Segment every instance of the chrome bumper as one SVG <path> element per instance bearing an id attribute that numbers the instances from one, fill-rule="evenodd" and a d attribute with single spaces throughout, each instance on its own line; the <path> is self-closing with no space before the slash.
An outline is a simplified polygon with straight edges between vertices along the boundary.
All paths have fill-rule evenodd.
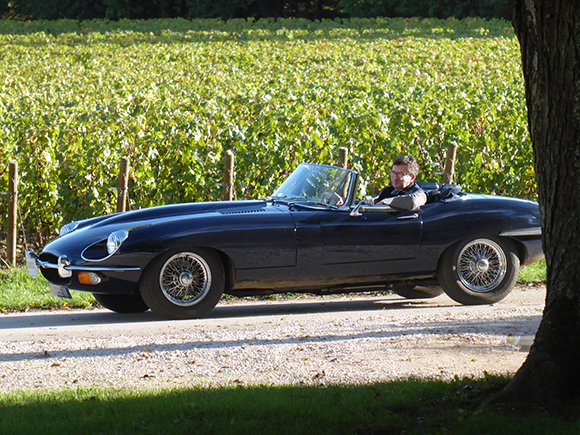
<path id="1" fill-rule="evenodd" d="M 49 262 L 40 260 L 38 256 L 32 251 L 28 251 L 28 255 L 35 260 L 36 266 L 45 269 L 57 269 L 58 273 L 61 278 L 68 278 L 72 276 L 72 272 L 76 270 L 78 271 L 97 272 L 114 272 L 137 271 L 141 270 L 141 267 L 124 267 L 102 266 L 89 266 L 85 265 L 81 266 L 72 265 L 66 256 L 59 256 L 56 264 Z"/>

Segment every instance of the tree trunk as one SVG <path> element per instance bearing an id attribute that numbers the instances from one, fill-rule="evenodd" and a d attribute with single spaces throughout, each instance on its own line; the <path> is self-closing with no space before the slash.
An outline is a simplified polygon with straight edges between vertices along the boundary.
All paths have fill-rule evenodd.
<path id="1" fill-rule="evenodd" d="M 552 409 L 578 402 L 580 395 L 580 191 L 580 145 L 579 141 L 580 111 L 580 3 L 576 0 L 512 0 L 514 14 L 513 25 L 520 43 L 528 112 L 543 229 L 543 245 L 547 263 L 547 292 L 546 305 L 541 323 L 528 357 L 514 378 L 495 400 L 495 403 L 536 404 Z"/>

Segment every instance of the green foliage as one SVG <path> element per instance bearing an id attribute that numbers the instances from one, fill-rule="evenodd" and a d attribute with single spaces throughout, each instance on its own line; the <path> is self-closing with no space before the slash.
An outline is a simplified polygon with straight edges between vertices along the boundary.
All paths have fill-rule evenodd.
<path id="1" fill-rule="evenodd" d="M 83 20 L 92 19 L 130 19 L 181 18 L 220 18 L 225 20 L 233 18 L 305 18 L 313 20 L 330 19 L 341 17 L 409 17 L 460 18 L 471 17 L 511 19 L 511 6 L 508 0 L 440 0 L 436 2 L 429 0 L 142 0 L 138 1 L 120 0 L 0 0 L 0 17 L 17 17 L 21 19 L 39 19 L 44 20 L 67 19 Z"/>
<path id="2" fill-rule="evenodd" d="M 136 208 L 175 202 L 214 200 L 221 197 L 224 153 L 230 148 L 236 155 L 236 199 L 267 196 L 299 162 L 336 163 L 340 146 L 349 149 L 350 165 L 362 173 L 365 191 L 375 193 L 388 182 L 388 163 L 400 153 L 416 154 L 421 166 L 421 180 L 440 181 L 448 144 L 457 143 L 456 181 L 469 191 L 535 198 L 535 185 L 517 41 L 508 22 L 495 20 L 356 19 L 315 22 L 304 20 L 171 20 L 137 21 L 46 21 L 26 22 L 0 21 L 0 156 L 0 191 L 8 190 L 7 162 L 12 159 L 19 162 L 21 207 L 28 230 L 35 229 L 43 240 L 64 222 L 115 211 L 118 162 L 125 155 L 131 161 L 130 206 Z M 7 203 L 2 199 L 0 209 L 5 216 Z"/>
<path id="3" fill-rule="evenodd" d="M 512 12 L 510 2 L 506 0 L 441 0 L 437 1 L 429 0 L 340 0 L 339 5 L 341 12 L 350 17 L 425 17 L 444 18 L 453 17 L 461 19 L 468 17 L 496 18 L 511 19 Z"/>
<path id="4" fill-rule="evenodd" d="M 124 0 L 9 0 L 0 0 L 0 17 L 16 17 L 22 19 L 46 20 L 65 19 L 85 20 L 90 19 L 130 19 L 181 18 L 219 18 L 224 19 L 252 17 L 256 18 L 273 17 L 320 19 L 337 17 L 341 14 L 338 6 L 339 0 L 142 0 L 138 1 Z"/>

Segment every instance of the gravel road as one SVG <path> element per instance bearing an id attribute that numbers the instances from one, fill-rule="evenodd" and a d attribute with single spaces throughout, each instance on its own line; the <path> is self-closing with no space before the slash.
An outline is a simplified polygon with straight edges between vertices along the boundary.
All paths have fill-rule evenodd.
<path id="1" fill-rule="evenodd" d="M 120 315 L 104 310 L 37 312 L 0 315 L 0 383 L 2 391 L 15 390 L 90 387 L 133 387 L 170 389 L 197 386 L 219 386 L 231 384 L 270 385 L 295 384 L 365 383 L 412 377 L 451 379 L 455 376 L 481 376 L 485 373 L 514 373 L 524 361 L 541 318 L 545 299 L 545 287 L 518 287 L 505 300 L 492 306 L 467 307 L 459 305 L 444 295 L 431 300 L 411 301 L 392 295 L 306 297 L 291 301 L 246 301 L 219 304 L 206 319 L 183 321 L 163 321 L 150 312 L 136 315 Z"/>

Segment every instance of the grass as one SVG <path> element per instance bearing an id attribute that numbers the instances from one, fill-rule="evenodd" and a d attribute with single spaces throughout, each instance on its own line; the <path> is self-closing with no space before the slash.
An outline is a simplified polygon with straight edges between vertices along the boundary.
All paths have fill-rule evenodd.
<path id="1" fill-rule="evenodd" d="M 90 293 L 72 291 L 73 300 L 68 300 L 52 296 L 48 287 L 48 283 L 43 277 L 35 278 L 29 277 L 25 268 L 20 267 L 13 269 L 0 269 L 0 312 L 20 312 L 35 309 L 65 309 L 94 307 L 99 306 Z M 520 273 L 518 284 L 528 285 L 541 284 L 545 283 L 546 269 L 545 260 L 526 267 Z"/>
<path id="2" fill-rule="evenodd" d="M 164 391 L 86 389 L 0 393 L 0 433 L 7 435 L 46 434 L 156 434 L 318 434 L 509 434 L 577 434 L 580 430 L 580 423 L 567 421 L 539 412 L 521 414 L 510 411 L 492 412 L 477 409 L 480 404 L 508 383 L 509 378 L 488 376 L 481 379 L 458 379 L 448 382 L 433 380 L 405 380 L 371 385 L 293 386 L 272 387 L 260 386 L 235 386 L 218 388 Z"/>
<path id="3" fill-rule="evenodd" d="M 47 281 L 42 277 L 36 278 L 32 278 L 28 276 L 26 268 L 20 267 L 12 269 L 0 269 L 0 312 L 17 312 L 28 311 L 34 309 L 58 309 L 85 308 L 97 305 L 91 294 L 79 292 L 71 292 L 73 296 L 72 300 L 63 299 L 54 297 L 50 292 Z"/>
<path id="4" fill-rule="evenodd" d="M 544 259 L 542 261 L 535 263 L 524 268 L 520 273 L 518 279 L 518 283 L 526 285 L 545 284 L 546 280 L 546 263 Z"/>

